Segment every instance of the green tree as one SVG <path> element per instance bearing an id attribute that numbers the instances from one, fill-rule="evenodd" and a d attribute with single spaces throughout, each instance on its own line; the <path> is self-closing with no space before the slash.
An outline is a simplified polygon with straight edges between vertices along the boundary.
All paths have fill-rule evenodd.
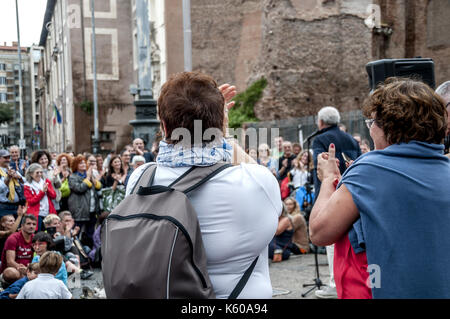
<path id="1" fill-rule="evenodd" d="M 10 122 L 13 118 L 14 116 L 14 112 L 11 104 L 4 103 L 0 103 L 0 124 L 6 123 Z"/>
<path id="2" fill-rule="evenodd" d="M 242 127 L 242 124 L 246 122 L 255 122 L 259 121 L 256 117 L 254 112 L 254 108 L 255 104 L 259 101 L 262 96 L 263 90 L 267 85 L 267 81 L 265 78 L 261 78 L 250 85 L 245 91 L 238 94 L 234 97 L 235 104 L 229 112 L 229 128 L 237 128 Z"/>

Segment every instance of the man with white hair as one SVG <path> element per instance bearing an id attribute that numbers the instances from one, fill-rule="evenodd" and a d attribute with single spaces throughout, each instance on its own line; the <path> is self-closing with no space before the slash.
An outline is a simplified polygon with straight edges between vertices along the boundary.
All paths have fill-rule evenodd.
<path id="1" fill-rule="evenodd" d="M 446 135 L 444 143 L 445 147 L 445 153 L 449 158 L 450 156 L 449 150 L 450 146 L 450 81 L 447 81 L 442 84 L 436 89 L 436 93 L 440 95 L 444 101 L 446 108 L 448 116 L 447 119 L 447 128 Z"/>
<path id="2" fill-rule="evenodd" d="M 322 108 L 318 113 L 318 120 L 317 124 L 319 129 L 319 133 L 315 138 L 312 145 L 313 151 L 314 169 L 313 173 L 315 198 L 317 198 L 319 193 L 321 184 L 317 176 L 317 157 L 323 152 L 328 152 L 330 144 L 334 144 L 336 157 L 339 161 L 340 174 L 343 174 L 346 168 L 345 161 L 342 155 L 343 152 L 348 157 L 354 160 L 361 155 L 360 147 L 357 141 L 349 134 L 341 130 L 338 126 L 340 119 L 339 111 L 334 107 L 328 106 Z M 330 275 L 330 279 L 329 286 L 315 292 L 315 295 L 320 298 L 337 299 L 336 284 L 335 286 L 333 271 L 334 245 L 326 246 Z"/>

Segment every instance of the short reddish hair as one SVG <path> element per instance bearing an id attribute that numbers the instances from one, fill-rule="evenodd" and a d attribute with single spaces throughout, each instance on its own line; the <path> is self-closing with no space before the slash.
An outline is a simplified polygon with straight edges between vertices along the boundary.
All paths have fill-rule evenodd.
<path id="1" fill-rule="evenodd" d="M 191 143 L 194 144 L 194 120 L 202 120 L 202 135 L 209 128 L 216 128 L 222 131 L 224 123 L 224 114 L 225 100 L 216 83 L 212 77 L 201 73 L 193 72 L 183 72 L 171 76 L 167 82 L 162 86 L 158 102 L 158 114 L 160 118 L 165 124 L 165 128 L 167 132 L 166 141 L 169 143 L 177 143 L 171 139 L 172 132 L 177 128 L 186 128 L 191 134 Z"/>
<path id="2" fill-rule="evenodd" d="M 77 155 L 72 161 L 71 166 L 72 172 L 74 173 L 78 171 L 78 165 L 83 161 L 87 162 L 85 157 L 81 155 Z"/>
<path id="3" fill-rule="evenodd" d="M 445 136 L 447 125 L 446 112 L 445 105 L 441 97 L 432 90 L 427 84 L 413 79 L 405 78 L 394 78 L 387 78 L 384 83 L 378 86 L 376 90 L 364 101 L 363 110 L 363 115 L 371 119 L 373 113 L 375 116 L 375 124 L 383 130 L 386 140 L 390 144 L 407 143 L 413 140 L 429 143 L 441 144 Z"/>
<path id="4" fill-rule="evenodd" d="M 73 159 L 72 158 L 69 154 L 65 153 L 60 153 L 62 154 L 59 154 L 56 160 L 57 165 L 59 166 L 61 162 L 62 158 L 64 158 L 65 157 L 68 163 L 68 167 L 71 167 L 71 163 Z"/>

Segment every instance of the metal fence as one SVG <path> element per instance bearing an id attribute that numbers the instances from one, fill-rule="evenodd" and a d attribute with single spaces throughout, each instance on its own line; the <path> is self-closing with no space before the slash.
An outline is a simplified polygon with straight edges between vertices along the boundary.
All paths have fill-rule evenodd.
<path id="1" fill-rule="evenodd" d="M 294 143 L 301 143 L 304 148 L 306 147 L 306 138 L 317 130 L 317 115 L 311 116 L 297 118 L 290 118 L 282 120 L 278 120 L 261 122 L 246 123 L 246 128 L 254 128 L 258 130 L 263 128 L 267 129 L 268 138 L 267 139 L 274 147 L 273 140 L 275 136 L 271 136 L 271 129 L 278 129 L 279 136 L 282 136 L 285 141 L 290 141 Z M 340 113 L 341 119 L 340 123 L 345 125 L 347 133 L 352 134 L 360 134 L 362 138 L 368 140 L 373 149 L 373 143 L 370 137 L 369 132 L 364 120 L 361 110 L 352 110 L 354 111 L 342 112 Z"/>

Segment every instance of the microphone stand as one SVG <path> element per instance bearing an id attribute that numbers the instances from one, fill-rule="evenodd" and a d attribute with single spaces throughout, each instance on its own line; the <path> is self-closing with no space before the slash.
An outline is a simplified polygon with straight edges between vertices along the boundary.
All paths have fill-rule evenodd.
<path id="1" fill-rule="evenodd" d="M 311 242 L 313 246 L 314 250 L 315 266 L 316 278 L 314 278 L 313 283 L 309 284 L 303 284 L 303 287 L 312 287 L 306 292 L 301 294 L 302 298 L 306 296 L 316 288 L 320 290 L 321 286 L 326 286 L 322 282 L 320 278 L 319 270 L 318 257 L 318 247 Z M 311 189 L 312 191 L 312 174 L 310 164 L 310 141 L 314 134 L 309 138 L 307 139 L 308 161 L 308 180 L 305 185 L 306 191 L 306 198 L 310 198 L 312 201 Z M 312 208 L 312 203 L 305 208 L 306 218 L 309 227 L 309 218 Z"/>

